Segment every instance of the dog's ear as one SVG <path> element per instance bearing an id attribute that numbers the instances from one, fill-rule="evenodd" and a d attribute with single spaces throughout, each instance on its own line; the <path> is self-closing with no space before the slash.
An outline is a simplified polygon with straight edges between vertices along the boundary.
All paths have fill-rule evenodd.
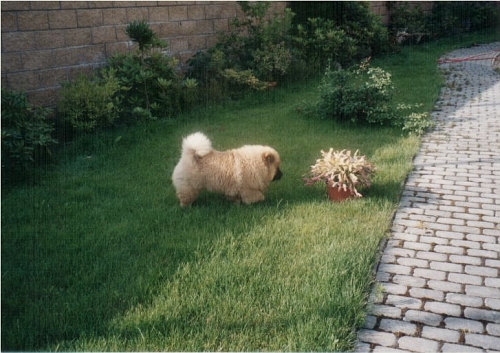
<path id="1" fill-rule="evenodd" d="M 265 162 L 267 165 L 271 165 L 271 164 L 275 163 L 275 157 L 272 153 L 268 152 L 267 152 L 263 154 L 263 158 Z"/>

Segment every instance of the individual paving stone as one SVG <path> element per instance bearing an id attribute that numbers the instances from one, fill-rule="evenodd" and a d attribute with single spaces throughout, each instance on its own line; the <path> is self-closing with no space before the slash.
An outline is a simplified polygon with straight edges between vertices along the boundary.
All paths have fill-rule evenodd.
<path id="1" fill-rule="evenodd" d="M 463 352 L 464 353 L 469 352 L 473 353 L 477 352 L 482 353 L 483 351 L 482 349 L 468 346 L 455 344 L 445 343 L 442 348 L 442 352 L 451 353 Z"/>
<path id="2" fill-rule="evenodd" d="M 467 285 L 465 289 L 466 293 L 466 294 L 474 296 L 482 297 L 487 298 L 500 298 L 500 289 L 488 287 L 469 285 Z"/>
<path id="3" fill-rule="evenodd" d="M 493 287 L 500 288 L 500 278 L 486 278 L 485 281 L 485 285 L 489 287 Z"/>
<path id="4" fill-rule="evenodd" d="M 450 241 L 450 245 L 465 248 L 471 248 L 478 249 L 480 248 L 480 244 L 478 242 L 463 240 L 455 240 L 455 239 Z"/>
<path id="5" fill-rule="evenodd" d="M 368 329 L 373 329 L 375 326 L 377 322 L 377 318 L 376 317 L 371 315 L 367 315 L 365 318 L 365 321 L 363 325 L 363 328 Z"/>
<path id="6" fill-rule="evenodd" d="M 359 331 L 358 336 L 358 340 L 362 342 L 367 342 L 377 344 L 388 347 L 394 346 L 397 340 L 395 335 L 391 333 L 377 331 L 371 330 L 364 330 Z"/>
<path id="7" fill-rule="evenodd" d="M 500 312 L 497 310 L 488 310 L 468 307 L 464 309 L 464 316 L 471 319 L 488 321 L 494 323 L 500 324 Z"/>
<path id="8" fill-rule="evenodd" d="M 421 235 L 419 241 L 422 242 L 433 244 L 447 245 L 449 242 L 449 240 L 447 239 L 438 237 L 423 235 L 422 237 Z"/>
<path id="9" fill-rule="evenodd" d="M 482 248 L 485 250 L 489 250 L 498 252 L 500 255 L 500 244 L 483 243 Z"/>
<path id="10" fill-rule="evenodd" d="M 478 297 L 474 297 L 472 296 L 455 293 L 448 293 L 446 296 L 446 302 L 451 303 L 457 304 L 465 306 L 476 307 L 481 307 L 483 304 L 483 299 Z"/>
<path id="11" fill-rule="evenodd" d="M 484 228 L 489 228 L 493 229 L 496 227 L 495 223 L 491 222 L 477 221 L 467 221 L 467 226 L 471 227 Z M 487 203 L 486 201 L 485 203 Z"/>
<path id="12" fill-rule="evenodd" d="M 467 255 L 480 257 L 484 257 L 493 259 L 497 259 L 499 256 L 497 251 L 482 250 L 476 249 L 468 249 L 467 251 Z"/>
<path id="13" fill-rule="evenodd" d="M 430 279 L 439 280 L 444 280 L 446 277 L 446 272 L 428 269 L 415 268 L 413 272 L 413 275 L 417 277 L 421 277 Z"/>
<path id="14" fill-rule="evenodd" d="M 455 239 L 459 240 L 464 239 L 464 232 L 457 231 L 439 230 L 437 231 L 436 232 L 436 236 L 449 239 Z"/>
<path id="15" fill-rule="evenodd" d="M 466 264 L 475 265 L 480 265 L 481 263 L 481 259 L 477 257 L 468 256 L 458 255 L 450 255 L 449 258 L 450 261 L 454 263 Z"/>
<path id="16" fill-rule="evenodd" d="M 450 316 L 455 316 L 457 317 L 461 315 L 461 309 L 460 305 L 437 302 L 427 302 L 424 306 L 424 310 L 438 314 L 444 314 Z"/>
<path id="17" fill-rule="evenodd" d="M 496 336 L 500 336 L 500 324 L 495 324 L 489 323 L 486 325 L 486 329 L 489 334 Z M 498 346 L 497 349 L 500 349 Z"/>
<path id="18" fill-rule="evenodd" d="M 426 280 L 423 278 L 416 277 L 403 275 L 395 275 L 393 278 L 393 282 L 397 284 L 398 284 L 411 287 L 424 287 L 426 284 Z"/>
<path id="19" fill-rule="evenodd" d="M 404 247 L 408 249 L 419 250 L 425 251 L 429 251 L 431 249 L 431 245 L 426 243 L 423 243 L 406 241 L 404 243 Z"/>
<path id="20" fill-rule="evenodd" d="M 409 241 L 418 241 L 419 236 L 418 234 L 413 232 L 409 229 L 407 229 L 406 232 L 393 232 L 391 236 L 396 239 L 404 240 Z M 419 230 L 419 232 L 422 231 L 424 230 Z"/>
<path id="21" fill-rule="evenodd" d="M 485 305 L 490 308 L 496 310 L 500 310 L 500 299 L 488 298 L 486 298 L 485 301 Z"/>
<path id="22" fill-rule="evenodd" d="M 407 286 L 391 283 L 380 283 L 380 284 L 383 288 L 384 292 L 391 294 L 402 295 L 404 295 L 407 291 Z"/>
<path id="23" fill-rule="evenodd" d="M 383 317 L 396 318 L 400 318 L 401 316 L 401 309 L 393 306 L 385 305 L 371 305 L 369 308 L 368 312 L 373 315 L 376 316 Z"/>
<path id="24" fill-rule="evenodd" d="M 358 341 L 354 349 L 354 352 L 363 353 L 367 353 L 371 352 L 371 347 L 369 343 L 359 342 Z"/>
<path id="25" fill-rule="evenodd" d="M 412 310 L 408 310 L 405 314 L 404 318 L 402 319 L 405 321 L 413 322 L 417 322 L 432 326 L 438 326 L 441 324 L 443 316 L 437 314 L 423 311 Z"/>
<path id="26" fill-rule="evenodd" d="M 399 348 L 410 350 L 414 352 L 436 352 L 439 345 L 437 341 L 430 340 L 422 338 L 404 336 L 399 338 L 398 342 Z"/>
<path id="27" fill-rule="evenodd" d="M 442 253 L 451 254 L 461 255 L 465 254 L 465 249 L 461 247 L 455 246 L 449 246 L 437 245 L 434 247 L 434 251 L 438 253 Z"/>
<path id="28" fill-rule="evenodd" d="M 482 333 L 484 330 L 484 326 L 482 322 L 466 319 L 449 317 L 444 320 L 446 328 L 456 330 L 460 330 L 475 333 Z"/>
<path id="29" fill-rule="evenodd" d="M 480 285 L 482 284 L 482 278 L 478 276 L 474 275 L 461 274 L 457 273 L 449 273 L 448 278 L 449 281 L 459 283 L 465 284 Z"/>
<path id="30" fill-rule="evenodd" d="M 411 351 L 397 349 L 385 347 L 380 346 L 376 346 L 373 350 L 373 353 L 407 353 Z"/>
<path id="31" fill-rule="evenodd" d="M 471 241 L 482 242 L 494 243 L 496 242 L 496 238 L 494 236 L 475 234 L 467 234 L 466 239 Z"/>
<path id="32" fill-rule="evenodd" d="M 400 308 L 409 309 L 418 309 L 422 306 L 422 301 L 414 298 L 396 295 L 388 295 L 386 300 L 386 304 L 391 305 L 393 305 Z"/>
<path id="33" fill-rule="evenodd" d="M 398 264 L 405 266 L 413 267 L 428 268 L 429 266 L 429 262 L 426 260 L 419 259 L 413 258 L 398 258 L 397 261 Z"/>
<path id="34" fill-rule="evenodd" d="M 376 280 L 380 282 L 388 282 L 390 279 L 391 275 L 389 273 L 383 272 L 379 270 L 376 275 Z"/>
<path id="35" fill-rule="evenodd" d="M 432 252 L 420 251 L 416 253 L 416 258 L 423 259 L 427 260 L 434 261 L 446 262 L 448 260 L 448 256 L 447 254 L 443 254 Z"/>
<path id="36" fill-rule="evenodd" d="M 454 232 L 459 232 L 463 234 L 480 234 L 481 232 L 481 230 L 480 229 L 476 227 L 462 226 L 452 226 L 451 229 Z"/>
<path id="37" fill-rule="evenodd" d="M 495 268 L 480 266 L 466 265 L 465 267 L 465 271 L 467 274 L 483 276 L 490 277 L 497 277 L 498 275 L 498 270 Z"/>
<path id="38" fill-rule="evenodd" d="M 500 260 L 485 259 L 485 266 L 492 267 L 500 268 Z"/>
<path id="39" fill-rule="evenodd" d="M 452 292 L 461 293 L 463 292 L 463 288 L 462 284 L 445 281 L 443 281 L 429 280 L 427 284 L 429 288 L 446 291 L 447 292 Z"/>
<path id="40" fill-rule="evenodd" d="M 411 273 L 411 267 L 393 264 L 385 264 L 385 263 L 379 265 L 379 271 L 390 273 L 397 274 L 407 275 Z"/>
<path id="41" fill-rule="evenodd" d="M 444 292 L 439 290 L 426 289 L 420 288 L 411 288 L 409 292 L 412 297 L 419 298 L 431 299 L 437 301 L 442 301 L 444 297 Z"/>
<path id="42" fill-rule="evenodd" d="M 427 326 L 424 326 L 422 330 L 421 336 L 424 338 L 433 339 L 439 341 L 444 341 L 454 343 L 458 343 L 460 338 L 460 334 L 458 331 Z"/>
<path id="43" fill-rule="evenodd" d="M 385 255 L 385 254 L 381 256 L 380 262 L 383 263 L 395 263 L 396 261 L 396 256 L 392 255 Z"/>
<path id="44" fill-rule="evenodd" d="M 465 342 L 468 344 L 486 349 L 495 349 L 495 350 L 499 349 L 500 345 L 500 338 L 498 337 L 490 336 L 475 334 L 465 334 Z"/>
<path id="45" fill-rule="evenodd" d="M 480 220 L 480 216 L 476 214 L 462 213 L 456 212 L 458 213 L 453 213 L 453 217 L 456 218 L 466 220 L 471 220 L 478 221 Z"/>
<path id="46" fill-rule="evenodd" d="M 404 257 L 413 257 L 415 256 L 415 252 L 414 250 L 399 248 L 393 248 L 387 249 L 383 252 L 388 255 L 392 255 Z"/>
<path id="47" fill-rule="evenodd" d="M 379 327 L 381 330 L 388 331 L 394 333 L 402 333 L 406 335 L 413 335 L 416 333 L 417 329 L 417 325 L 412 323 L 400 321 L 401 320 L 382 319 L 380 323 Z"/>
<path id="48" fill-rule="evenodd" d="M 459 264 L 455 264 L 446 262 L 440 262 L 434 261 L 430 263 L 430 268 L 434 270 L 444 271 L 447 272 L 462 273 L 463 271 L 463 265 Z"/>
<path id="49" fill-rule="evenodd" d="M 500 236 L 500 229 L 483 229 L 482 235 L 483 234 L 487 236 L 492 236 L 496 237 Z M 482 206 L 485 207 L 489 207 L 486 205 Z M 496 210 L 498 215 L 499 210 Z M 500 207 L 499 205 L 498 207 Z"/>

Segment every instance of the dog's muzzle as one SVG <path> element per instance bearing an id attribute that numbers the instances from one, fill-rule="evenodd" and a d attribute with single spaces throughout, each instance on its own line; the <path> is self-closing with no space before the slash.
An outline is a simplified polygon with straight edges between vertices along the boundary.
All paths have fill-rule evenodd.
<path id="1" fill-rule="evenodd" d="M 274 176 L 273 181 L 280 180 L 283 174 L 279 168 L 276 171 L 275 175 Z"/>

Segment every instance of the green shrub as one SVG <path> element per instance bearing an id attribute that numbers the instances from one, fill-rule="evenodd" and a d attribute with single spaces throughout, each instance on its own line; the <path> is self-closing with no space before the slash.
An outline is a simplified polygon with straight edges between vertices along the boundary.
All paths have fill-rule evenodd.
<path id="1" fill-rule="evenodd" d="M 498 25 L 500 17 L 499 9 L 496 2 L 481 1 L 473 2 L 434 2 L 432 9 L 430 14 L 424 13 L 420 6 L 412 6 L 405 2 L 388 2 L 387 6 L 390 12 L 390 21 L 389 26 L 392 36 L 399 42 L 420 42 L 420 36 L 412 36 L 416 33 L 424 33 L 432 38 L 444 37 L 461 34 L 487 28 L 493 28 Z"/>
<path id="2" fill-rule="evenodd" d="M 298 24 L 296 28 L 296 34 L 293 39 L 297 55 L 308 64 L 308 68 L 316 72 L 323 70 L 328 61 L 332 61 L 337 62 L 344 66 L 352 64 L 357 53 L 356 41 L 352 38 L 348 36 L 344 30 L 338 28 L 332 20 L 323 19 L 324 18 L 309 18 L 306 24 Z"/>
<path id="3" fill-rule="evenodd" d="M 341 121 L 346 121 L 372 123 L 386 124 L 392 117 L 390 106 L 394 89 L 390 76 L 390 74 L 379 68 L 369 68 L 369 61 L 364 61 L 361 65 L 347 69 L 333 69 L 328 65 L 320 86 L 321 100 L 318 108 L 321 116 L 335 119 Z"/>
<path id="4" fill-rule="evenodd" d="M 389 27 L 390 34 L 394 41 L 399 44 L 412 43 L 419 43 L 423 34 L 427 34 L 428 29 L 427 26 L 428 17 L 423 11 L 420 6 L 411 6 L 407 3 L 403 2 L 388 2 L 387 5 L 390 14 Z"/>
<path id="5" fill-rule="evenodd" d="M 126 27 L 125 31 L 132 41 L 138 44 L 140 52 L 144 54 L 148 48 L 165 47 L 166 43 L 161 40 L 157 35 L 150 27 L 148 23 L 144 20 L 138 22 L 137 20 L 132 22 Z"/>
<path id="6" fill-rule="evenodd" d="M 89 77 L 82 74 L 77 76 L 75 80 L 62 83 L 61 96 L 58 102 L 58 111 L 65 121 L 69 123 L 75 130 L 80 131 L 89 132 L 97 128 L 106 127 L 112 125 L 119 116 L 120 108 L 120 85 L 114 70 L 102 70 L 101 75 L 95 74 Z"/>
<path id="7" fill-rule="evenodd" d="M 161 41 L 145 21 L 134 21 L 127 26 L 126 32 L 134 42 L 138 43 L 138 52 L 127 54 L 119 54 L 112 57 L 108 60 L 109 67 L 116 71 L 116 76 L 122 89 L 123 116 L 127 122 L 133 122 L 138 120 L 170 117 L 181 110 L 183 100 L 180 77 L 175 70 L 177 61 L 161 52 L 168 46 L 165 42 Z"/>
<path id="8" fill-rule="evenodd" d="M 290 2 L 291 10 L 296 14 L 294 21 L 295 25 L 310 26 L 309 18 L 321 18 L 330 21 L 329 27 L 333 27 L 338 31 L 343 31 L 355 44 L 356 50 L 350 63 L 351 64 L 360 59 L 366 57 L 384 52 L 388 49 L 388 33 L 386 28 L 381 23 L 379 18 L 370 11 L 368 2 L 355 2 L 351 1 L 333 2 Z"/>
<path id="9" fill-rule="evenodd" d="M 400 128 L 403 133 L 419 135 L 434 126 L 427 113 L 416 113 L 412 111 L 419 105 L 396 104 L 392 101 L 395 90 L 391 78 L 391 74 L 380 68 L 369 68 L 369 61 L 365 60 L 359 66 L 343 69 L 339 67 L 333 70 L 329 64 L 320 85 L 321 99 L 316 108 L 316 112 L 320 117 L 333 119 L 339 121 L 349 121 L 355 123 L 394 126 Z M 315 110 L 306 105 L 302 110 L 308 113 Z"/>
<path id="10" fill-rule="evenodd" d="M 195 79 L 203 85 L 206 91 L 211 90 L 212 96 L 207 98 L 219 99 L 227 95 L 232 99 L 253 90 L 262 90 L 268 86 L 268 82 L 280 80 L 286 76 L 292 62 L 291 41 L 289 35 L 293 14 L 288 8 L 281 14 L 268 15 L 270 2 L 238 2 L 245 15 L 243 19 L 235 18 L 230 24 L 230 31 L 226 33 L 220 33 L 217 44 L 205 52 L 199 52 L 188 61 L 189 68 L 188 77 Z"/>
<path id="11" fill-rule="evenodd" d="M 47 108 L 33 107 L 27 100 L 25 93 L 9 91 L 2 88 L 1 126 L 1 137 L 2 177 L 2 181 L 12 181 L 31 173 L 44 156 L 50 155 L 50 147 L 58 142 L 51 135 L 54 130 L 52 124 L 47 122 L 47 118 L 51 111 Z"/>
<path id="12" fill-rule="evenodd" d="M 493 28 L 498 25 L 500 18 L 499 8 L 497 3 L 493 1 L 483 1 L 469 2 L 435 2 L 429 19 L 428 27 L 437 37 L 442 37 L 474 31 L 487 28 Z"/>

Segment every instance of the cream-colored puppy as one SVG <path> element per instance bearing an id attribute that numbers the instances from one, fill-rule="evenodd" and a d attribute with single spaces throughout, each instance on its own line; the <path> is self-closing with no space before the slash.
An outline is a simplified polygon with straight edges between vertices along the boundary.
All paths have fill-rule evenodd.
<path id="1" fill-rule="evenodd" d="M 203 189 L 224 194 L 228 199 L 237 203 L 241 202 L 249 204 L 264 200 L 264 193 L 271 181 L 280 179 L 282 175 L 280 168 L 280 157 L 277 151 L 268 146 L 254 145 L 249 145 L 226 151 L 218 151 L 212 148 L 211 142 L 201 131 L 184 138 L 182 145 L 182 155 L 172 174 L 172 180 L 181 206 L 187 206 L 193 203 Z"/>

